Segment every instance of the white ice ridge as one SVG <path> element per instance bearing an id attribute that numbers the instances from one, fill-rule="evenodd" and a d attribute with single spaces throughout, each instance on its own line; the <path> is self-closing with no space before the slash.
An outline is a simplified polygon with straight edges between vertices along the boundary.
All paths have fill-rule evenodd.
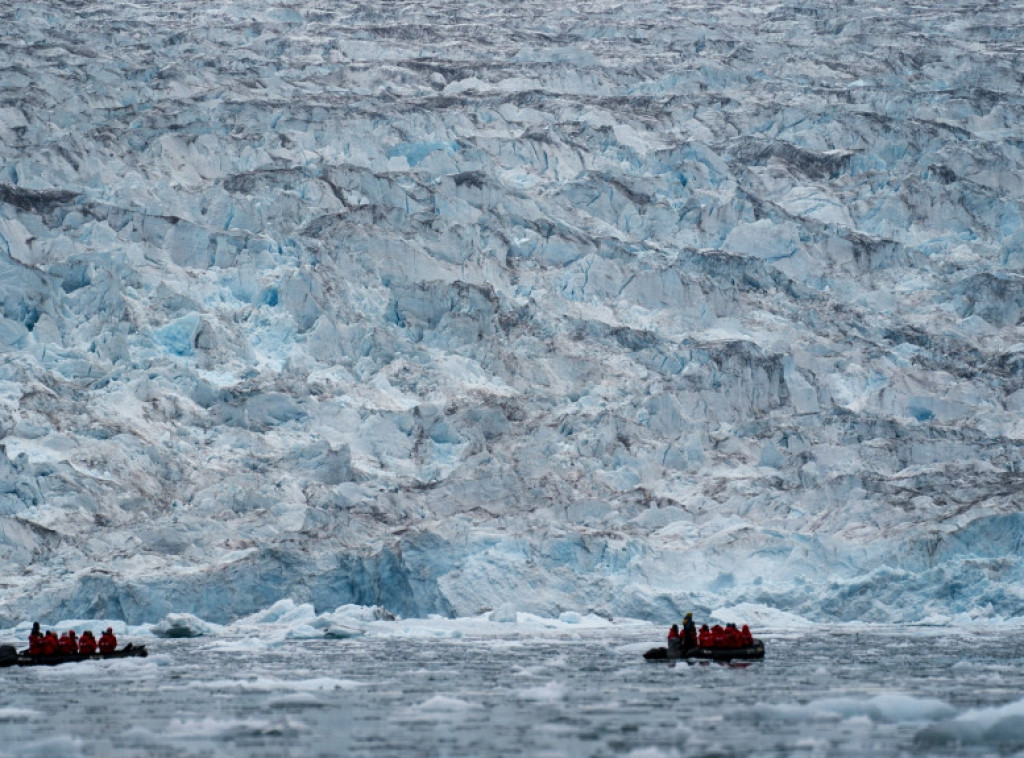
<path id="1" fill-rule="evenodd" d="M 923 1 L 910 14 L 878 4 L 602 3 L 562 8 L 539 2 L 266 3 L 237 0 L 57 4 L 26 0 L 0 5 L 0 479 L 0 626 L 72 618 L 164 623 L 167 635 L 235 622 L 287 598 L 323 614 L 344 605 L 379 606 L 404 618 L 538 615 L 678 620 L 682 613 L 756 606 L 767 619 L 942 623 L 1024 617 L 1022 474 L 1024 470 L 1024 98 L 1020 84 L 1022 7 Z M 315 637 L 329 628 L 305 625 L 291 633 Z M 334 634 L 360 633 L 338 618 Z"/>
<path id="2" fill-rule="evenodd" d="M 650 630 L 652 639 L 660 639 L 664 633 L 661 627 L 640 619 L 611 620 L 592 614 L 583 615 L 565 611 L 555 618 L 514 611 L 510 617 L 494 618 L 494 614 L 452 618 L 434 614 L 423 618 L 398 618 L 378 605 L 372 607 L 347 604 L 328 611 L 317 611 L 312 604 L 283 599 L 264 609 L 224 625 L 209 622 L 192 614 L 173 613 L 155 623 L 128 625 L 117 619 L 64 619 L 43 627 L 57 631 L 92 629 L 96 633 L 110 626 L 122 642 L 146 643 L 153 638 L 212 638 L 219 649 L 256 650 L 293 645 L 304 639 L 343 639 L 349 637 L 407 637 L 427 639 L 515 639 L 543 637 L 577 639 L 582 635 L 614 631 Z M 33 623 L 27 621 L 6 629 L 0 629 L 0 643 L 24 648 Z M 775 633 L 793 628 L 784 624 L 772 626 Z M 158 639 L 153 645 L 154 650 L 162 645 Z"/>

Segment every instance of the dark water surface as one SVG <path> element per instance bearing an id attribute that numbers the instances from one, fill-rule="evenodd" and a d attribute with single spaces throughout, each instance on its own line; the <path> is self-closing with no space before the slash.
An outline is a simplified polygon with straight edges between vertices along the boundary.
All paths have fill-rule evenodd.
<path id="1" fill-rule="evenodd" d="M 331 641 L 300 641 L 258 652 L 249 640 L 150 640 L 150 659 L 0 670 L 0 755 L 85 756 L 525 756 L 824 755 L 1004 755 L 1024 750 L 1024 644 L 1016 632 L 854 631 L 844 630 L 766 636 L 767 659 L 747 665 L 649 663 L 640 658 L 644 648 L 662 643 L 648 632 L 590 631 L 570 636 L 487 639 L 371 638 Z"/>

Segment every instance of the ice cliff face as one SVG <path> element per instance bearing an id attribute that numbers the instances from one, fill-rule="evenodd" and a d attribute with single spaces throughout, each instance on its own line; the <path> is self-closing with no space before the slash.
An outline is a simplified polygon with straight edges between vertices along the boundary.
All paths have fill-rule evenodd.
<path id="1" fill-rule="evenodd" d="M 121 617 L 135 623 L 185 611 L 219 623 L 286 597 L 328 609 L 344 603 L 379 604 L 400 614 L 468 614 L 508 604 L 541 614 L 572 610 L 658 619 L 748 601 L 816 618 L 886 620 L 1024 616 L 1022 469 L 1024 465 L 1024 155 L 1024 5 L 921 2 L 891 8 L 857 3 L 520 3 L 171 0 L 136 4 L 29 0 L 0 7 L 0 505 L 1 627 L 29 617 Z"/>

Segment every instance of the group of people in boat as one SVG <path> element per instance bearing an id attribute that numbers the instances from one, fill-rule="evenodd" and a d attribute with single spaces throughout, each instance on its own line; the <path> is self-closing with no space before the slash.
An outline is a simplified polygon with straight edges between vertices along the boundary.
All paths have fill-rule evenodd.
<path id="1" fill-rule="evenodd" d="M 730 649 L 747 647 L 753 645 L 753 637 L 747 624 L 738 629 L 735 623 L 727 623 L 725 627 L 718 624 L 710 627 L 706 624 L 697 629 L 691 613 L 687 613 L 681 626 L 673 624 L 668 633 L 667 642 L 669 656 L 680 655 L 683 651 L 695 648 Z"/>
<path id="2" fill-rule="evenodd" d="M 117 640 L 111 627 L 107 628 L 97 641 L 92 631 L 84 630 L 79 638 L 74 630 L 68 630 L 59 636 L 52 630 L 42 631 L 39 623 L 35 622 L 29 635 L 29 645 L 28 652 L 31 656 L 86 655 L 114 653 L 117 646 Z"/>

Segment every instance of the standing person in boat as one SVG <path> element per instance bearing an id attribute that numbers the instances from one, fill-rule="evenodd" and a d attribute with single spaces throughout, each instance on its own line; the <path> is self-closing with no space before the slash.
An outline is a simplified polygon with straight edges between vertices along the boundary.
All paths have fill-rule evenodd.
<path id="1" fill-rule="evenodd" d="M 40 628 L 40 623 L 35 621 L 29 635 L 29 646 L 28 651 L 30 656 L 34 656 L 43 655 L 42 646 L 43 634 Z"/>
<path id="2" fill-rule="evenodd" d="M 113 653 L 116 649 L 117 641 L 111 627 L 108 627 L 101 636 L 98 643 L 99 652 L 103 654 Z"/>
<path id="3" fill-rule="evenodd" d="M 84 655 L 91 655 L 96 653 L 97 649 L 97 642 L 91 630 L 84 630 L 79 641 L 79 654 Z"/>
<path id="4" fill-rule="evenodd" d="M 667 656 L 673 658 L 682 656 L 681 655 L 682 648 L 678 625 L 673 624 L 668 632 L 667 641 Z"/>
<path id="5" fill-rule="evenodd" d="M 688 612 L 684 618 L 681 636 L 681 646 L 684 651 L 698 647 L 698 639 L 696 626 L 694 622 L 692 613 Z"/>

